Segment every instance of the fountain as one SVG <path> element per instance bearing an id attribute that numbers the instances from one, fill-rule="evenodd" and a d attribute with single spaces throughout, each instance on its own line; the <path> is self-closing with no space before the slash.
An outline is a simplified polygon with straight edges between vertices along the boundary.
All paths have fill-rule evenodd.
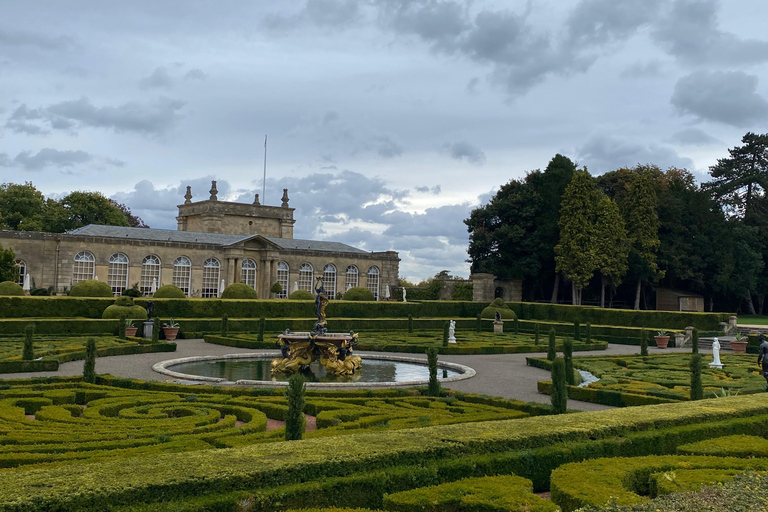
<path id="1" fill-rule="evenodd" d="M 361 358 L 353 354 L 354 347 L 358 344 L 358 335 L 352 331 L 348 333 L 327 333 L 327 323 L 325 309 L 329 301 L 326 295 L 322 278 L 317 276 L 314 289 L 316 293 L 315 308 L 317 319 L 311 332 L 300 332 L 292 333 L 288 328 L 284 333 L 279 335 L 276 344 L 281 352 L 282 357 L 272 360 L 272 371 L 276 373 L 292 373 L 304 370 L 314 361 L 318 361 L 325 369 L 328 374 L 343 376 L 352 376 L 361 366 Z"/>

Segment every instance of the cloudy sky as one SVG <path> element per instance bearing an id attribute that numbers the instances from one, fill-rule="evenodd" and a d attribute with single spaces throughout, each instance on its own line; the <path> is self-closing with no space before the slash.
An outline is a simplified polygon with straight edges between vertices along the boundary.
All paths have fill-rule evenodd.
<path id="1" fill-rule="evenodd" d="M 296 238 L 337 239 L 368 250 L 399 250 L 402 275 L 416 280 L 444 269 L 467 276 L 465 219 L 472 208 L 487 201 L 501 184 L 543 166 L 559 151 L 596 174 L 639 163 L 686 167 L 706 181 L 708 168 L 748 131 L 768 133 L 768 36 L 764 31 L 768 5 L 764 0 L 543 0 L 534 1 L 330 0 L 267 2 L 165 0 L 122 2 L 54 1 L 4 2 L 0 19 L 0 182 L 31 181 L 47 195 L 60 196 L 72 190 L 97 190 L 126 204 L 152 227 L 175 228 L 175 209 L 189 184 L 196 199 L 206 198 L 211 179 L 218 179 L 219 199 L 249 201 L 261 190 L 265 133 L 269 136 L 265 204 L 278 205 L 286 187 L 297 217 Z"/>

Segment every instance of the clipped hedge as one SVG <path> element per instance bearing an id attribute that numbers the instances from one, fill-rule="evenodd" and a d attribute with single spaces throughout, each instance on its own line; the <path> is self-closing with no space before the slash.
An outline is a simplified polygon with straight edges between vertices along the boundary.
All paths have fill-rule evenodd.
<path id="1" fill-rule="evenodd" d="M 373 292 L 363 287 L 352 287 L 346 291 L 343 295 L 343 300 L 350 301 L 375 301 L 375 297 Z"/>
<path id="2" fill-rule="evenodd" d="M 55 359 L 41 359 L 43 360 L 23 361 L 0 361 L 0 373 L 13 373 L 32 372 L 53 371 L 57 371 L 59 366 L 59 361 Z"/>
<path id="3" fill-rule="evenodd" d="M 23 288 L 19 284 L 9 281 L 0 282 L 0 296 L 24 296 L 25 294 Z"/>
<path id="4" fill-rule="evenodd" d="M 617 391 L 574 386 L 568 385 L 568 396 L 570 399 L 618 407 L 649 405 L 678 402 L 676 400 L 659 397 Z M 539 393 L 552 395 L 552 381 L 539 381 L 537 384 L 537 389 Z"/>
<path id="5" fill-rule="evenodd" d="M 93 279 L 78 282 L 70 290 L 69 295 L 73 297 L 112 297 L 113 293 L 111 287 L 106 283 Z"/>
<path id="6" fill-rule="evenodd" d="M 122 306 L 113 304 L 105 309 L 102 315 L 102 319 L 118 319 L 122 317 L 132 320 L 143 320 L 147 319 L 147 310 L 139 305 L 127 306 Z"/>
<path id="7" fill-rule="evenodd" d="M 385 510 L 395 512 L 411 512 L 415 511 L 432 512 L 441 512 L 458 509 L 462 512 L 508 512 L 514 510 L 524 510 L 528 512 L 558 512 L 559 508 L 553 503 L 533 494 L 532 481 L 518 476 L 505 475 L 492 477 L 469 478 L 454 482 L 396 493 L 384 496 L 383 505 Z"/>
<path id="8" fill-rule="evenodd" d="M 292 300 L 314 300 L 314 297 L 312 293 L 306 290 L 296 290 L 290 294 L 289 299 Z"/>
<path id="9" fill-rule="evenodd" d="M 682 455 L 702 455 L 728 457 L 749 458 L 757 457 L 768 458 L 768 440 L 762 437 L 747 435 L 734 435 L 710 439 L 705 441 L 683 445 L 678 448 L 678 453 Z"/>
<path id="10" fill-rule="evenodd" d="M 221 296 L 222 299 L 246 299 L 253 300 L 258 299 L 258 294 L 254 289 L 244 283 L 233 283 L 226 287 Z"/>
<path id="11" fill-rule="evenodd" d="M 186 299 L 186 296 L 182 290 L 174 285 L 168 284 L 159 287 L 153 295 L 153 298 L 158 299 Z"/>

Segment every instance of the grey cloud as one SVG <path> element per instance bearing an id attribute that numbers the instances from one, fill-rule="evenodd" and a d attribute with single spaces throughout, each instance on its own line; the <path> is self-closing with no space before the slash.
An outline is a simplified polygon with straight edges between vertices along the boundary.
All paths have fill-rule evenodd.
<path id="1" fill-rule="evenodd" d="M 400 156 L 404 150 L 401 145 L 393 140 L 388 136 L 382 136 L 375 139 L 375 143 L 377 147 L 377 154 L 383 158 L 392 158 Z"/>
<path id="2" fill-rule="evenodd" d="M 6 122 L 5 127 L 17 133 L 24 133 L 30 135 L 47 135 L 50 131 L 35 124 L 27 122 L 43 119 L 44 116 L 40 109 L 29 109 L 25 103 L 16 108 Z"/>
<path id="3" fill-rule="evenodd" d="M 271 31 L 290 31 L 306 26 L 316 26 L 322 28 L 342 28 L 350 25 L 361 17 L 358 0 L 308 0 L 301 10 L 297 14 L 288 16 L 273 14 L 264 17 L 262 26 Z"/>
<path id="4" fill-rule="evenodd" d="M 33 155 L 33 151 L 22 151 L 13 159 L 13 163 L 28 171 L 39 171 L 48 168 L 54 168 L 61 169 L 74 167 L 80 164 L 90 163 L 92 167 L 99 168 L 103 168 L 107 165 L 114 166 L 122 166 L 125 164 L 119 160 L 97 157 L 87 152 L 79 150 L 66 150 L 62 151 L 50 148 L 43 148 Z"/>
<path id="5" fill-rule="evenodd" d="M 662 4 L 661 0 L 582 0 L 570 13 L 566 22 L 566 28 L 569 44 L 584 46 L 600 45 L 617 41 L 624 41 L 634 34 L 637 30 L 650 23 L 656 18 L 659 8 Z"/>
<path id="6" fill-rule="evenodd" d="M 62 36 L 54 37 L 39 33 L 24 31 L 10 31 L 0 28 L 0 46 L 15 47 L 33 47 L 44 50 L 65 50 L 71 47 L 74 43 L 74 38 Z"/>
<path id="7" fill-rule="evenodd" d="M 661 76 L 662 64 L 658 61 L 649 61 L 647 62 L 636 62 L 619 73 L 620 78 L 631 79 Z"/>
<path id="8" fill-rule="evenodd" d="M 768 118 L 768 103 L 764 98 L 757 94 L 758 78 L 740 71 L 728 72 L 718 72 L 697 71 L 680 79 L 675 86 L 671 101 L 680 114 L 690 114 L 704 120 L 714 121 L 738 127 L 748 127 Z"/>
<path id="9" fill-rule="evenodd" d="M 707 146 L 715 144 L 721 144 L 722 142 L 714 137 L 697 128 L 687 128 L 674 133 L 670 140 L 673 142 L 683 145 L 698 146 Z"/>
<path id="10" fill-rule="evenodd" d="M 663 169 L 670 167 L 693 169 L 693 161 L 689 158 L 680 156 L 670 147 L 651 144 L 647 145 L 608 135 L 594 135 L 576 150 L 578 161 L 586 165 L 592 174 L 600 174 L 621 168 L 632 167 L 638 164 L 654 164 Z"/>
<path id="11" fill-rule="evenodd" d="M 759 63 L 768 61 L 768 41 L 741 39 L 735 35 L 720 30 L 717 12 L 721 3 L 717 0 L 676 0 L 668 14 L 660 20 L 652 34 L 653 39 L 672 55 L 684 63 L 697 66 L 710 64 L 718 64 L 728 66 Z"/>
<path id="12" fill-rule="evenodd" d="M 161 88 L 168 88 L 173 84 L 173 80 L 165 67 L 158 67 L 148 76 L 139 80 L 139 85 L 142 89 Z"/>
<path id="13" fill-rule="evenodd" d="M 184 76 L 184 80 L 206 80 L 208 76 L 205 72 L 197 68 L 193 68 L 187 72 Z"/>
<path id="14" fill-rule="evenodd" d="M 444 148 L 448 150 L 451 157 L 456 160 L 465 161 L 477 165 L 483 165 L 486 160 L 486 156 L 484 152 L 475 146 L 465 141 L 459 141 L 452 144 L 448 143 L 444 145 Z"/>
<path id="15" fill-rule="evenodd" d="M 5 153 L 0 153 L 0 167 L 8 167 L 12 166 L 12 162 L 9 156 Z"/>
<path id="16" fill-rule="evenodd" d="M 464 6 L 460 2 L 447 1 L 443 2 L 400 0 L 385 0 L 377 2 L 381 10 L 378 18 L 382 24 L 400 33 L 418 36 L 432 44 L 435 49 L 447 51 L 453 51 L 456 47 L 458 36 L 471 26 Z"/>
<path id="17" fill-rule="evenodd" d="M 439 195 L 441 192 L 441 187 L 440 185 L 436 185 L 432 187 L 431 188 L 427 186 L 419 186 L 414 188 L 417 192 L 424 193 L 430 193 L 434 195 Z"/>
<path id="18" fill-rule="evenodd" d="M 82 97 L 78 100 L 61 102 L 46 108 L 45 112 L 54 119 L 58 118 L 77 123 L 82 127 L 87 127 L 111 129 L 117 132 L 134 132 L 152 135 L 159 135 L 164 133 L 181 118 L 178 112 L 185 104 L 183 101 L 162 97 L 146 103 L 128 102 L 116 107 L 108 106 L 98 107 L 92 104 L 88 98 Z"/>

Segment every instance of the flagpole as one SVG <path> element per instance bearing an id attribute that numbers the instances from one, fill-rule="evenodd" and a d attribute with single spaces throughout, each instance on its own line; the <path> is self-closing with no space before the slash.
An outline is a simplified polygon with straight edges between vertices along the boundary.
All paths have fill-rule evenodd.
<path id="1" fill-rule="evenodd" d="M 267 135 L 265 135 L 264 152 L 264 159 L 263 182 L 262 200 L 263 204 L 266 204 L 267 199 L 265 194 L 266 182 L 266 168 L 267 146 Z"/>

